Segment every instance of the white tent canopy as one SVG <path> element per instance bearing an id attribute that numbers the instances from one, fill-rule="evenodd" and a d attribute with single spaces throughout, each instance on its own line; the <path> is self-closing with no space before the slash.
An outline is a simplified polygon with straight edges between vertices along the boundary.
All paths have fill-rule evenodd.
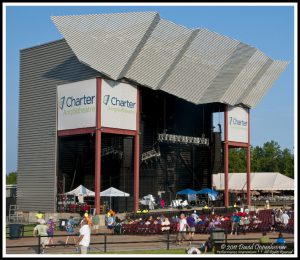
<path id="1" fill-rule="evenodd" d="M 64 194 L 69 195 L 73 195 L 77 196 L 82 194 L 84 196 L 95 196 L 95 192 L 92 191 L 81 185 L 78 186 L 78 187 L 73 190 L 66 193 Z"/>
<path id="2" fill-rule="evenodd" d="M 108 189 L 101 192 L 100 191 L 100 196 L 105 197 L 128 197 L 131 195 L 127 193 L 119 190 L 113 187 L 112 187 Z"/>
<path id="3" fill-rule="evenodd" d="M 294 180 L 280 173 L 276 172 L 255 172 L 250 174 L 250 190 L 257 190 L 261 191 L 266 190 L 271 191 L 294 190 Z M 238 190 L 247 190 L 247 173 L 229 173 L 228 176 L 229 178 L 228 183 L 228 187 L 229 191 Z M 217 190 L 224 190 L 225 182 L 224 177 L 224 173 L 213 174 L 213 186 Z"/>
<path id="4" fill-rule="evenodd" d="M 111 207 L 111 197 L 128 197 L 131 195 L 127 193 L 119 190 L 113 187 L 112 187 L 108 189 L 101 192 L 100 191 L 100 196 L 105 197 L 110 197 L 110 209 Z"/>

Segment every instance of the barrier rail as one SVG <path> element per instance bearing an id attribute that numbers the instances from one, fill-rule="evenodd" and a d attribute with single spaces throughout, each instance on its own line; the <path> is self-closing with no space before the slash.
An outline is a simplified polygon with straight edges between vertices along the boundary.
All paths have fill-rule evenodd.
<path id="1" fill-rule="evenodd" d="M 108 241 L 107 237 L 116 236 L 123 236 L 123 234 L 117 234 L 119 235 L 105 233 L 91 234 L 91 237 L 96 236 L 104 236 L 104 242 L 93 242 L 89 245 L 103 245 L 103 250 L 106 254 L 108 245 L 119 244 L 133 244 L 162 243 L 166 243 L 166 250 L 170 250 L 170 243 L 176 243 L 177 237 L 175 240 L 170 238 L 170 234 L 178 234 L 174 232 L 167 232 L 164 234 L 152 234 L 147 236 L 149 237 L 155 235 L 161 235 L 166 236 L 166 239 L 157 240 L 141 241 L 117 241 L 119 242 Z M 239 241 L 254 241 L 252 240 L 258 241 L 258 238 L 251 237 L 249 238 L 228 238 L 227 232 L 224 232 L 225 237 L 221 239 L 213 239 L 214 243 L 218 242 L 222 242 L 226 244 L 230 244 L 230 242 Z M 20 248 L 37 247 L 38 254 L 41 254 L 41 237 L 50 237 L 46 236 L 27 236 L 26 238 L 37 238 L 37 244 L 31 245 L 22 245 L 6 246 L 6 248 Z M 70 234 L 62 235 L 53 235 L 53 237 L 79 237 L 79 232 L 78 234 L 68 235 Z M 53 244 L 50 246 L 64 247 L 66 244 Z M 193 242 L 203 242 L 203 239 L 194 239 Z M 294 240 L 294 237 L 285 237 L 286 241 L 290 239 Z M 276 241 L 277 237 L 271 237 L 268 239 Z M 139 234 L 135 235 L 128 235 L 135 237 L 139 236 Z M 77 246 L 74 244 L 67 244 L 71 246 Z M 286 244 L 291 244 L 290 242 Z"/>

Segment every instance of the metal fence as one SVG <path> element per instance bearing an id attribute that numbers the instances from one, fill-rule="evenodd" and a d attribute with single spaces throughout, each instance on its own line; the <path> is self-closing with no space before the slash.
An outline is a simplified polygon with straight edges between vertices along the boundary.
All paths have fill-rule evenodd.
<path id="1" fill-rule="evenodd" d="M 105 233 L 91 234 L 91 238 L 94 237 L 98 237 L 103 236 L 103 242 L 93 242 L 89 245 L 102 245 L 104 253 L 108 252 L 108 245 L 135 244 L 161 243 L 163 243 L 166 250 L 170 250 L 170 246 L 172 243 L 176 243 L 177 239 L 176 234 L 178 233 L 169 231 L 163 234 L 150 234 L 146 237 L 151 237 L 159 235 L 161 236 L 161 239 L 144 241 L 139 240 L 137 241 L 124 240 L 116 242 L 107 238 L 118 236 L 123 236 L 123 234 L 117 234 L 119 235 Z M 256 237 L 244 238 L 246 237 L 240 238 L 242 237 L 236 238 L 228 238 L 228 233 L 221 230 L 219 230 L 214 233 L 223 233 L 223 236 L 216 236 L 213 239 L 214 244 L 223 243 L 227 244 L 240 242 L 243 241 L 256 241 L 258 244 L 258 238 Z M 41 254 L 42 250 L 41 237 L 50 237 L 46 236 L 27 236 L 22 239 L 29 238 L 36 238 L 36 244 L 6 246 L 6 248 L 26 248 L 30 247 L 37 248 L 37 254 Z M 68 235 L 53 235 L 53 238 L 58 237 L 78 237 L 80 234 L 75 234 L 71 235 L 67 234 Z M 65 244 L 54 244 L 51 246 L 60 247 L 65 247 Z M 142 234 L 137 234 L 135 235 L 125 235 L 132 237 L 145 236 Z M 202 242 L 203 244 L 203 239 L 194 239 L 193 242 Z M 293 241 L 295 237 L 285 237 L 286 241 L 290 239 Z M 270 237 L 270 241 L 276 241 L 277 237 Z M 77 246 L 74 244 L 67 244 L 70 246 Z M 287 244 L 293 244 L 292 242 Z"/>

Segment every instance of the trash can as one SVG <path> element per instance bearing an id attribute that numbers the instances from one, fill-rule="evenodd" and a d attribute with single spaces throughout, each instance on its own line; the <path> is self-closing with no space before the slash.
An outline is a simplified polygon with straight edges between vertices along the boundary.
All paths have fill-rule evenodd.
<path id="1" fill-rule="evenodd" d="M 211 231 L 211 237 L 214 243 L 224 243 L 225 241 L 225 230 L 223 229 L 217 228 Z"/>
<path id="2" fill-rule="evenodd" d="M 22 237 L 24 232 L 23 233 L 24 229 L 24 225 L 22 224 L 10 224 L 9 228 L 10 234 L 10 239 L 16 239 Z"/>
<path id="3" fill-rule="evenodd" d="M 59 230 L 61 231 L 65 231 L 66 229 L 67 221 L 69 220 L 65 219 L 59 219 Z"/>

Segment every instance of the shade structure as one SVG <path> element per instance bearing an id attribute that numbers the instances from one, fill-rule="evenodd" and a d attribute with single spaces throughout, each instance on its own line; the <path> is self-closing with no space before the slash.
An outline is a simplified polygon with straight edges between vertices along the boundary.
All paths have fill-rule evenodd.
<path id="1" fill-rule="evenodd" d="M 218 192 L 214 190 L 207 188 L 203 188 L 205 189 L 202 189 L 198 191 L 197 190 L 197 194 L 206 194 L 210 195 L 217 196 Z"/>
<path id="2" fill-rule="evenodd" d="M 128 197 L 131 195 L 127 193 L 119 190 L 113 187 L 112 187 L 108 189 L 101 192 L 100 191 L 100 196 L 105 197 Z"/>
<path id="3" fill-rule="evenodd" d="M 235 106 L 241 104 L 250 108 L 256 106 L 287 66 L 289 62 L 271 59 L 259 50 L 247 44 L 209 30 L 202 28 L 191 29 L 161 18 L 158 12 L 134 12 L 128 13 L 52 16 L 52 20 L 80 62 L 83 63 L 113 80 L 121 80 L 125 79 L 139 84 L 154 90 L 160 90 L 195 104 L 202 104 L 218 102 Z"/>
<path id="4" fill-rule="evenodd" d="M 82 194 L 84 196 L 95 196 L 95 192 L 92 191 L 88 189 L 82 185 L 79 185 L 78 187 L 73 190 L 66 193 L 64 194 L 69 195 L 73 195 L 77 196 Z"/>
<path id="5" fill-rule="evenodd" d="M 183 190 L 182 190 L 176 193 L 178 195 L 189 195 L 196 194 L 198 193 L 194 190 L 190 189 L 185 189 Z"/>
<path id="6" fill-rule="evenodd" d="M 217 191 L 207 188 L 203 188 L 205 189 L 201 189 L 200 191 L 197 191 L 197 194 L 206 194 L 208 195 L 208 199 L 212 200 L 213 201 L 217 199 L 217 195 L 218 195 Z"/>
<path id="7" fill-rule="evenodd" d="M 275 191 L 290 190 L 294 190 L 294 180 L 280 173 L 276 172 L 256 172 L 250 174 L 250 190 L 263 191 Z M 247 190 L 247 182 L 246 173 L 229 173 L 228 180 L 229 191 L 235 191 L 239 190 L 240 191 Z M 218 190 L 224 190 L 225 182 L 224 173 L 213 174 L 213 186 Z"/>
<path id="8" fill-rule="evenodd" d="M 105 197 L 110 197 L 110 209 L 111 207 L 111 197 L 129 197 L 130 195 L 130 194 L 119 190 L 113 187 L 112 187 L 108 189 L 101 192 L 100 191 L 100 196 Z"/>

